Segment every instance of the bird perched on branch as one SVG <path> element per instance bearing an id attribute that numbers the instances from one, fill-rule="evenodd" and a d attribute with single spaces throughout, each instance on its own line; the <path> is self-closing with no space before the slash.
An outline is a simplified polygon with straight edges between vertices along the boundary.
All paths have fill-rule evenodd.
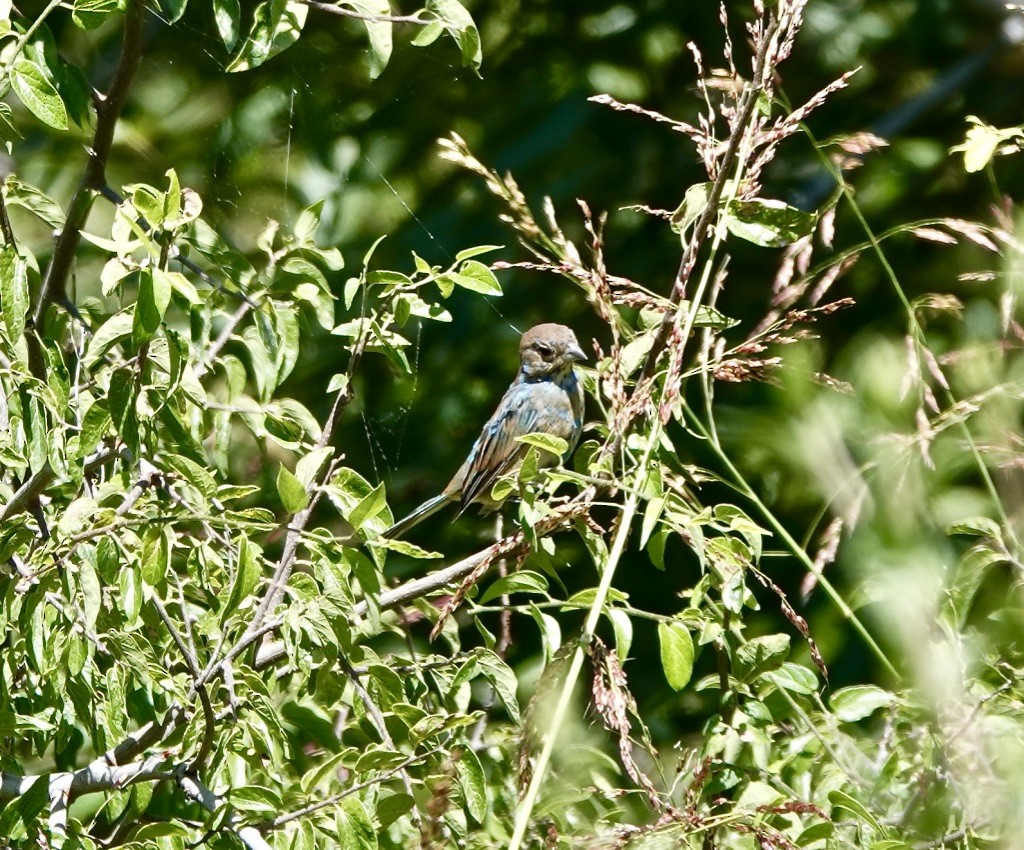
<path id="1" fill-rule="evenodd" d="M 458 502 L 462 512 L 472 503 L 480 504 L 483 511 L 493 511 L 500 505 L 490 497 L 492 485 L 502 475 L 512 470 L 526 456 L 529 446 L 515 439 L 535 432 L 563 438 L 569 444 L 564 460 L 573 452 L 582 430 L 584 401 L 583 390 L 574 369 L 575 364 L 587 359 L 571 329 L 560 324 L 546 323 L 534 327 L 523 334 L 520 343 L 520 367 L 515 379 L 502 398 L 495 412 L 485 425 L 464 463 L 441 493 L 421 505 L 385 532 L 384 537 L 396 538 L 446 505 Z M 556 461 L 549 455 L 541 458 L 542 465 L 550 465 Z"/>

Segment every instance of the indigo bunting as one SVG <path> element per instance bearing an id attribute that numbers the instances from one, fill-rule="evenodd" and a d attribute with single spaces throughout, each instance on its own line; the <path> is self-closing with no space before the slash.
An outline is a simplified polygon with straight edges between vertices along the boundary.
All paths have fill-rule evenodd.
<path id="1" fill-rule="evenodd" d="M 397 537 L 448 504 L 458 502 L 463 512 L 471 503 L 479 503 L 484 511 L 493 511 L 500 505 L 491 498 L 491 487 L 500 476 L 512 470 L 526 456 L 529 446 L 516 441 L 516 437 L 532 433 L 546 433 L 565 439 L 569 446 L 563 461 L 572 453 L 582 432 L 584 401 L 583 390 L 574 370 L 574 364 L 587 359 L 571 330 L 563 325 L 548 323 L 533 327 L 523 334 L 520 343 L 520 369 L 458 471 L 440 494 L 424 503 L 385 532 L 386 537 Z M 556 462 L 549 453 L 542 453 L 541 465 L 550 465 Z"/>

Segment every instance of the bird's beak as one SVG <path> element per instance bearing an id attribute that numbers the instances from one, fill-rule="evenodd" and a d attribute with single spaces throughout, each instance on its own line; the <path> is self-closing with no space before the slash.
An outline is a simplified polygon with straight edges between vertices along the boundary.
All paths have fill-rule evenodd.
<path id="1" fill-rule="evenodd" d="M 572 362 L 584 362 L 588 360 L 587 356 L 579 346 L 578 344 L 574 344 L 565 349 L 565 357 Z"/>

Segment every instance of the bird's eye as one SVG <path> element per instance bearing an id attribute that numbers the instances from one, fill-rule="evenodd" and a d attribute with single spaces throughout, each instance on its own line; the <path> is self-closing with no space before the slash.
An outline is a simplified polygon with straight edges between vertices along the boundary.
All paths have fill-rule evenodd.
<path id="1" fill-rule="evenodd" d="M 552 355 L 553 351 L 550 345 L 542 342 L 537 342 L 534 346 L 535 350 L 543 357 L 549 357 Z"/>

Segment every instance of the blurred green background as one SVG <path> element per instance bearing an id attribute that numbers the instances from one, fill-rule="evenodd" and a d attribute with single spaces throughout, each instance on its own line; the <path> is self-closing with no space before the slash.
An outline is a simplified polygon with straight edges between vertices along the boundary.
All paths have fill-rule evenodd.
<path id="1" fill-rule="evenodd" d="M 480 180 L 440 159 L 436 139 L 458 131 L 485 164 L 512 172 L 536 211 L 548 194 L 568 235 L 585 244 L 576 197 L 610 216 L 605 241 L 609 270 L 665 293 L 680 258 L 678 239 L 662 221 L 623 208 L 634 203 L 674 210 L 688 186 L 705 178 L 690 143 L 666 126 L 587 102 L 602 92 L 682 120 L 695 120 L 701 104 L 687 42 L 699 44 L 707 68 L 723 67 L 718 3 L 492 0 L 468 4 L 481 31 L 484 55 L 481 78 L 461 66 L 457 48 L 446 38 L 423 50 L 408 45 L 415 29 L 397 26 L 395 56 L 378 80 L 367 77 L 365 28 L 358 22 L 311 10 L 301 42 L 253 72 L 225 74 L 227 55 L 212 33 L 209 5 L 195 1 L 173 29 L 148 14 L 144 62 L 117 136 L 108 179 L 114 187 L 142 181 L 160 186 L 169 167 L 204 198 L 205 214 L 247 252 L 269 219 L 292 222 L 305 204 L 327 198 L 320 242 L 341 248 L 348 268 L 335 279 L 337 293 L 377 237 L 389 234 L 372 261 L 376 267 L 409 270 L 411 250 L 435 263 L 449 263 L 464 246 L 505 245 L 493 258 L 527 260 Z M 949 148 L 962 140 L 968 113 L 1001 127 L 1023 121 L 1024 49 L 1001 37 L 1006 21 L 1001 5 L 948 0 L 811 0 L 794 53 L 783 67 L 783 90 L 796 105 L 845 71 L 860 68 L 848 86 L 811 117 L 811 129 L 819 139 L 884 126 L 889 144 L 848 177 L 875 233 L 907 221 L 931 217 L 986 218 L 995 196 L 988 174 L 967 175 Z M 588 349 L 602 327 L 572 283 L 537 272 L 500 272 L 506 295 L 497 300 L 456 293 L 451 325 L 431 324 L 412 341 L 413 376 L 398 375 L 381 358 L 367 358 L 335 443 L 368 479 L 385 481 L 395 510 L 410 509 L 448 482 L 515 370 L 517 333 L 542 320 L 570 324 Z M 820 530 L 820 497 L 799 455 L 796 433 L 781 426 L 799 419 L 813 394 L 789 384 L 783 391 L 764 385 L 723 385 L 717 397 L 720 430 L 734 457 L 799 540 Z M 856 298 L 856 306 L 826 318 L 803 355 L 807 363 L 852 381 L 874 339 L 888 340 L 898 354 L 907 319 L 874 257 L 866 255 L 832 292 Z M 942 290 L 991 312 L 998 296 L 955 275 L 992 264 L 978 248 L 939 246 L 901 235 L 885 247 L 909 297 Z M 719 308 L 743 322 L 733 333 L 739 339 L 766 312 L 780 252 L 740 245 Z M 641 607 L 670 614 L 697 575 L 694 559 L 680 547 L 669 549 L 669 569 L 659 573 L 643 558 L 621 569 L 616 583 Z M 700 695 L 671 695 L 657 671 L 655 634 L 638 630 L 629 672 L 645 716 L 657 731 L 659 719 L 678 724 L 698 715 Z M 65 203 L 81 170 L 81 145 L 52 137 L 41 126 L 24 143 L 14 170 Z M 874 661 L 818 594 L 804 611 L 838 686 L 875 677 Z M 799 204 L 830 193 L 817 157 L 806 137 L 790 139 L 767 173 L 766 194 Z M 50 19 L 62 53 L 92 70 L 90 81 L 104 85 L 118 54 L 118 29 L 82 33 L 60 11 Z M 315 333 L 286 389 L 323 419 L 330 376 L 339 370 L 334 338 Z M 471 515 L 454 525 L 439 517 L 413 535 L 432 548 L 467 554 L 492 525 Z M 794 560 L 768 559 L 766 569 L 795 600 L 803 573 Z M 1019 160 L 997 161 L 998 184 L 1012 196 L 1024 190 Z M 742 59 L 748 4 L 728 0 L 729 29 Z M 864 239 L 852 215 L 842 208 L 837 219 L 836 250 Z M 753 630 L 791 630 L 767 594 Z M 676 429 L 672 439 L 714 470 L 715 462 L 692 436 Z M 513 664 L 534 652 L 533 629 L 523 626 L 513 647 Z M 99 288 L 82 264 L 77 279 L 80 300 Z M 704 504 L 737 497 L 709 484 L 698 493 Z M 565 583 L 589 587 L 593 579 L 566 566 Z M 274 471 L 249 464 L 247 473 L 271 487 Z M 845 588 L 861 578 L 839 566 L 836 581 Z M 711 672 L 714 662 L 705 652 L 699 672 Z M 94 223 L 110 214 L 98 206 Z"/>

